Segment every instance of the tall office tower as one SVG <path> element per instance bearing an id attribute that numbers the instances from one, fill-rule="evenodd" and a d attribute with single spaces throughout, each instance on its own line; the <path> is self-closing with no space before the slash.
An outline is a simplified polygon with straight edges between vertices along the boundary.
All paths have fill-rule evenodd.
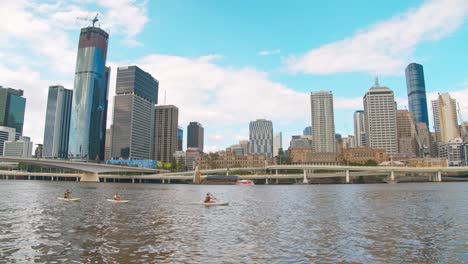
<path id="1" fill-rule="evenodd" d="M 154 105 L 157 104 L 158 94 L 158 81 L 148 73 L 135 66 L 127 66 L 117 68 L 116 94 L 114 98 L 113 130 L 112 133 L 112 147 L 111 157 L 116 158 L 138 160 L 147 159 L 151 158 L 153 142 L 153 123 L 150 121 L 154 120 Z"/>
<path id="2" fill-rule="evenodd" d="M 415 63 L 410 63 L 405 70 L 406 79 L 409 110 L 410 112 L 414 113 L 414 119 L 416 123 L 426 123 L 427 126 L 429 126 L 428 110 L 427 105 L 426 92 L 424 76 L 423 67 L 422 65 Z"/>
<path id="3" fill-rule="evenodd" d="M 69 157 L 90 160 L 102 160 L 104 156 L 108 93 L 108 82 L 111 69 L 105 66 L 109 34 L 101 29 L 93 26 L 81 29 L 79 40 L 73 95 L 72 110 L 69 143 Z"/>
<path id="4" fill-rule="evenodd" d="M 399 153 L 406 157 L 416 157 L 418 150 L 416 135 L 416 126 L 414 121 L 414 117 L 413 113 L 406 110 L 396 110 L 397 127 L 398 149 Z"/>
<path id="5" fill-rule="evenodd" d="M 312 135 L 312 128 L 311 126 L 307 126 L 303 131 L 303 135 Z"/>
<path id="6" fill-rule="evenodd" d="M 356 147 L 363 147 L 367 145 L 366 142 L 366 132 L 365 115 L 363 110 L 356 110 L 354 114 L 354 130 L 355 138 L 354 136 L 355 143 L 354 143 Z"/>
<path id="7" fill-rule="evenodd" d="M 9 141 L 13 141 L 15 140 L 16 130 L 15 128 L 0 126 L 0 155 L 3 155 L 4 143 L 4 142 Z"/>
<path id="8" fill-rule="evenodd" d="M 332 153 L 336 152 L 335 127 L 334 122 L 333 96 L 331 91 L 319 91 L 315 92 L 311 92 L 311 117 L 313 136 L 313 152 L 327 152 Z"/>
<path id="9" fill-rule="evenodd" d="M 0 86 L 0 126 L 15 128 L 17 134 L 22 136 L 23 129 L 24 117 L 26 100 L 23 96 L 23 90 L 17 90 Z"/>
<path id="10" fill-rule="evenodd" d="M 458 132 L 458 127 L 456 107 L 456 100 L 451 98 L 448 93 L 442 93 L 438 95 L 438 99 L 432 101 L 434 123 L 434 127 L 436 135 L 436 139 L 438 143 L 448 142 L 448 141 L 453 139 L 459 137 Z"/>
<path id="11" fill-rule="evenodd" d="M 275 157 L 279 155 L 279 151 L 280 147 L 282 150 L 282 132 L 278 132 L 280 133 L 275 134 L 273 138 L 273 157 Z"/>
<path id="12" fill-rule="evenodd" d="M 178 134 L 178 108 L 173 105 L 155 105 L 154 124 L 154 151 L 153 159 L 163 162 L 171 162 L 173 158 L 173 155 L 177 149 L 178 141 L 177 132 Z"/>
<path id="13" fill-rule="evenodd" d="M 394 95 L 393 91 L 387 87 L 380 86 L 377 79 L 376 80 L 375 85 L 368 90 L 364 97 L 364 109 L 366 124 L 366 142 L 368 147 L 373 148 L 382 148 L 386 150 L 387 154 L 391 155 L 398 153 L 397 127 L 396 120 L 396 113 Z"/>
<path id="14" fill-rule="evenodd" d="M 179 126 L 178 129 L 178 145 L 177 150 L 179 151 L 183 151 L 183 128 Z"/>
<path id="15" fill-rule="evenodd" d="M 190 122 L 187 128 L 187 148 L 196 148 L 200 149 L 201 152 L 203 152 L 204 144 L 204 129 L 202 125 L 200 123 L 196 122 Z"/>
<path id="16" fill-rule="evenodd" d="M 267 120 L 263 119 L 258 119 L 255 121 L 251 121 L 249 125 L 249 141 L 250 139 L 249 148 L 250 148 L 249 153 L 254 154 L 264 154 L 266 157 L 271 158 L 273 157 L 273 128 L 272 121 Z"/>
<path id="17" fill-rule="evenodd" d="M 43 157 L 48 158 L 68 158 L 69 133 L 70 129 L 71 111 L 73 92 L 72 90 L 66 89 L 62 85 L 49 86 L 49 88 L 44 132 L 43 149 Z"/>

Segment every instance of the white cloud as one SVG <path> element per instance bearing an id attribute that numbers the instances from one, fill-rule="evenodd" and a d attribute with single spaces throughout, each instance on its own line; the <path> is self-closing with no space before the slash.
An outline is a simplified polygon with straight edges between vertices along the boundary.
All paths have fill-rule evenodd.
<path id="1" fill-rule="evenodd" d="M 373 74 L 397 74 L 402 73 L 416 46 L 423 42 L 440 40 L 461 26 L 468 15 L 468 0 L 433 0 L 426 2 L 416 9 L 411 9 L 405 13 L 374 25 L 367 29 L 361 30 L 352 36 L 336 42 L 330 43 L 309 51 L 302 56 L 292 56 L 285 60 L 289 71 L 316 74 L 327 74 L 341 72 L 367 72 Z"/>
<path id="2" fill-rule="evenodd" d="M 282 51 L 280 49 L 276 49 L 274 50 L 263 50 L 258 52 L 258 55 L 264 56 L 269 55 L 278 54 Z"/>

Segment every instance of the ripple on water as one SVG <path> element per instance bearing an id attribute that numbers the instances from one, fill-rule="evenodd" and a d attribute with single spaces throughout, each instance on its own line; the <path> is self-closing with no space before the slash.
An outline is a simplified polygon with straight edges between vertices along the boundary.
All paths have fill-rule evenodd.
<path id="1" fill-rule="evenodd" d="M 70 182 L 0 181 L 0 195 L 3 201 L 0 205 L 0 262 L 101 263 L 171 263 L 175 262 L 192 263 L 308 263 L 312 262 L 329 263 L 343 262 L 356 263 L 386 263 L 397 262 L 424 263 L 432 262 L 455 263 L 468 262 L 468 213 L 466 184 L 333 185 L 307 186 L 253 186 L 247 187 L 229 186 L 160 185 L 138 184 L 87 184 Z M 190 204 L 202 198 L 208 190 L 222 200 L 231 202 L 229 207 L 201 207 Z M 55 199 L 67 188 L 73 190 L 73 195 L 81 198 L 81 203 L 68 203 Z M 105 200 L 117 191 L 132 202 L 128 204 L 111 204 Z"/>

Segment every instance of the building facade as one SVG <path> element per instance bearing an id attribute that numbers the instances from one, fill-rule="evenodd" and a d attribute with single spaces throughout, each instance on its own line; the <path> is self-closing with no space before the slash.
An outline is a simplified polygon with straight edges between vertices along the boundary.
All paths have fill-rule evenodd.
<path id="1" fill-rule="evenodd" d="M 114 100 L 114 105 L 111 156 L 113 158 L 144 160 L 151 159 L 153 142 L 153 132 L 154 126 L 152 122 L 154 119 L 154 105 L 157 104 L 159 82 L 153 76 L 136 66 L 128 66 L 117 68 L 116 94 Z"/>
<path id="2" fill-rule="evenodd" d="M 90 160 L 102 160 L 104 156 L 108 93 L 108 85 L 110 72 L 110 68 L 105 66 L 106 60 L 108 41 L 109 35 L 103 30 L 94 26 L 81 29 L 79 40 L 74 84 L 69 144 L 68 152 L 70 158 Z"/>
<path id="3" fill-rule="evenodd" d="M 108 129 L 106 129 L 105 154 L 105 159 L 106 161 L 111 159 L 112 149 L 112 124 L 111 127 Z"/>
<path id="4" fill-rule="evenodd" d="M 418 150 L 417 142 L 416 137 L 416 126 L 414 122 L 414 118 L 413 113 L 406 110 L 397 110 L 396 114 L 397 122 L 398 153 L 399 153 L 400 157 L 413 158 L 417 156 Z"/>
<path id="5" fill-rule="evenodd" d="M 250 142 L 249 146 L 250 148 L 249 153 L 254 154 L 264 154 L 266 157 L 271 158 L 273 157 L 273 126 L 271 121 L 263 119 L 258 119 L 255 121 L 251 121 L 249 125 L 249 138 Z"/>
<path id="6" fill-rule="evenodd" d="M 203 125 L 197 122 L 190 122 L 187 128 L 187 148 L 197 148 L 201 150 L 203 153 L 204 143 L 204 130 Z"/>
<path id="7" fill-rule="evenodd" d="M 427 104 L 425 82 L 424 77 L 423 66 L 419 64 L 415 63 L 410 63 L 405 70 L 407 89 L 408 102 L 409 106 L 409 111 L 413 113 L 415 122 L 419 122 L 424 123 L 429 127 L 428 109 Z"/>
<path id="8" fill-rule="evenodd" d="M 398 153 L 397 126 L 396 117 L 396 111 L 394 95 L 393 91 L 387 87 L 380 87 L 377 79 L 375 85 L 368 90 L 364 97 L 364 109 L 366 124 L 366 142 L 368 147 L 375 149 L 384 149 L 389 156 Z"/>
<path id="9" fill-rule="evenodd" d="M 30 158 L 32 158 L 32 154 L 33 142 L 31 142 L 29 137 L 26 137 L 20 136 L 19 140 L 9 141 L 5 141 L 4 143 L 3 152 L 3 156 L 8 157 Z"/>
<path id="10" fill-rule="evenodd" d="M 387 153 L 386 153 L 385 149 L 374 149 L 366 147 L 360 147 L 358 148 L 352 148 L 344 150 L 343 151 L 341 155 L 342 155 L 343 162 L 344 161 L 355 163 L 364 164 L 370 160 L 373 160 L 377 162 L 377 163 L 381 163 L 387 161 L 388 159 Z"/>
<path id="11" fill-rule="evenodd" d="M 23 96 L 23 90 L 18 90 L 4 87 L 0 86 L 0 126 L 10 127 L 15 129 L 15 130 L 18 135 L 22 135 L 23 129 L 26 100 Z"/>
<path id="12" fill-rule="evenodd" d="M 312 135 L 312 128 L 313 127 L 310 126 L 306 127 L 303 131 L 303 135 Z"/>
<path id="13" fill-rule="evenodd" d="M 446 142 L 455 138 L 459 137 L 458 132 L 458 126 L 456 106 L 456 100 L 451 98 L 448 93 L 442 93 L 438 95 L 438 99 L 432 101 L 434 124 L 434 128 L 436 137 L 436 141 L 440 144 Z"/>
<path id="14" fill-rule="evenodd" d="M 15 128 L 0 126 L 0 154 L 3 155 L 4 143 L 8 141 L 13 141 L 15 140 L 16 130 Z"/>
<path id="15" fill-rule="evenodd" d="M 254 168 L 263 167 L 271 165 L 271 159 L 262 154 L 257 154 L 237 155 L 233 152 L 225 152 L 223 153 L 215 153 L 200 155 L 195 158 L 195 164 L 194 166 L 200 169 L 209 169 L 232 168 Z"/>
<path id="16" fill-rule="evenodd" d="M 49 86 L 46 114 L 44 135 L 43 144 L 43 150 L 42 155 L 46 158 L 59 158 L 64 159 L 68 157 L 68 151 L 70 127 L 73 90 L 65 89 L 62 85 Z"/>
<path id="17" fill-rule="evenodd" d="M 311 120 L 313 135 L 313 152 L 327 152 L 332 153 L 336 152 L 335 128 L 334 123 L 334 119 L 333 96 L 331 91 L 319 91 L 315 92 L 311 92 Z"/>
<path id="18" fill-rule="evenodd" d="M 454 138 L 454 139 L 439 144 L 439 158 L 443 158 L 448 160 L 448 166 L 463 166 L 464 163 L 462 153 L 463 146 L 463 142 L 461 138 Z"/>
<path id="19" fill-rule="evenodd" d="M 366 130 L 365 115 L 363 110 L 356 110 L 353 116 L 354 122 L 355 145 L 357 147 L 363 147 L 367 145 L 366 140 Z"/>
<path id="20" fill-rule="evenodd" d="M 178 141 L 178 122 L 179 110 L 176 106 L 172 105 L 159 105 L 155 107 L 154 120 L 154 144 L 153 159 L 159 161 L 168 163 L 173 160 L 173 155 L 177 149 Z"/>

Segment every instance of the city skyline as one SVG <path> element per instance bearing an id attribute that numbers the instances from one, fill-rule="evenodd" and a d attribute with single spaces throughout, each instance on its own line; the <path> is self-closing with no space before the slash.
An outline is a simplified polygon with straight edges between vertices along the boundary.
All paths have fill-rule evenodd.
<path id="1" fill-rule="evenodd" d="M 24 90 L 27 100 L 24 135 L 30 136 L 35 143 L 42 142 L 48 86 L 59 84 L 72 89 L 76 54 L 77 35 L 81 27 L 91 23 L 80 24 L 75 21 L 75 16 L 94 17 L 96 10 L 102 15 L 102 29 L 111 29 L 112 35 L 107 60 L 112 67 L 109 89 L 108 128 L 112 122 L 113 97 L 115 93 L 115 76 L 117 67 L 134 64 L 140 66 L 161 81 L 161 97 L 166 90 L 168 104 L 173 104 L 180 108 L 180 126 L 185 127 L 190 121 L 197 120 L 204 124 L 206 137 L 205 141 L 206 151 L 219 150 L 248 137 L 248 123 L 252 120 L 263 118 L 273 121 L 275 131 L 282 132 L 286 142 L 293 135 L 298 135 L 309 123 L 309 104 L 307 95 L 311 92 L 325 89 L 333 91 L 335 104 L 335 118 L 336 132 L 344 135 L 353 134 L 352 112 L 362 109 L 362 97 L 374 75 L 379 75 L 381 82 L 394 90 L 399 109 L 403 109 L 408 106 L 404 68 L 412 61 L 423 65 L 428 101 L 435 99 L 438 92 L 448 92 L 460 102 L 464 116 L 468 116 L 468 105 L 463 103 L 468 85 L 466 64 L 459 58 L 466 58 L 467 51 L 462 49 L 467 30 L 465 25 L 468 11 L 464 1 L 418 1 L 410 3 L 394 3 L 374 14 L 355 22 L 350 21 L 332 36 L 310 37 L 299 34 L 291 34 L 280 41 L 270 42 L 262 38 L 250 50 L 240 41 L 234 47 L 223 40 L 213 45 L 203 45 L 204 41 L 212 41 L 216 27 L 204 27 L 205 31 L 198 39 L 202 42 L 192 47 L 185 45 L 172 45 L 173 41 L 185 43 L 178 34 L 168 34 L 178 25 L 176 20 L 163 16 L 162 12 L 169 11 L 170 3 L 161 2 L 156 6 L 150 4 L 127 7 L 132 15 L 139 14 L 138 19 L 131 21 L 126 17 L 119 22 L 112 21 L 112 15 L 123 6 L 98 4 L 94 7 L 83 4 L 73 6 L 61 3 L 57 6 L 34 3 L 28 7 L 21 7 L 22 2 L 7 3 L 9 12 L 4 17 L 9 18 L 3 34 L 8 39 L 19 39 L 34 56 L 48 59 L 47 66 L 40 69 L 32 63 L 24 60 L 14 47 L 2 46 L 2 61 L 0 67 L 6 74 L 0 85 Z M 437 15 L 442 24 L 432 25 L 419 25 L 419 30 L 411 40 L 394 34 L 394 42 L 377 44 L 392 48 L 393 56 L 382 56 L 380 60 L 370 60 L 371 55 L 384 53 L 378 46 L 368 47 L 369 56 L 362 56 L 362 50 L 350 50 L 346 38 L 362 41 L 370 39 L 378 42 L 377 32 L 382 32 L 383 24 L 400 31 L 397 21 L 405 25 L 420 23 L 422 15 Z M 24 18 L 24 14 L 31 14 L 33 30 L 35 24 L 48 25 L 55 42 L 41 41 L 38 36 L 15 32 L 23 24 L 8 27 L 8 23 L 14 23 Z M 342 53 L 334 53 L 333 61 L 324 65 L 323 69 L 314 69 L 309 62 L 314 59 L 330 60 L 329 54 L 339 46 L 353 57 L 361 56 L 368 62 L 362 67 L 355 64 L 341 63 L 339 67 L 332 63 L 343 59 Z M 314 23 L 315 19 L 322 20 L 327 30 L 327 9 L 321 4 L 315 4 L 318 10 L 323 11 L 323 15 L 316 18 L 308 18 L 307 23 Z M 207 5 L 200 8 L 209 19 L 216 19 L 218 15 Z M 301 7 L 305 2 L 290 5 L 288 10 L 302 15 Z M 410 53 L 399 45 L 398 41 L 410 43 L 416 51 Z M 248 29 L 240 25 L 246 32 L 242 34 L 247 42 L 251 33 L 257 32 L 258 28 Z M 356 7 L 364 6 L 370 10 L 378 8 L 373 4 L 356 1 Z M 189 2 L 180 9 L 186 13 L 194 8 L 194 2 Z M 278 3 L 272 3 L 272 16 L 279 11 Z M 228 13 L 224 19 L 233 22 L 239 21 Z M 268 33 L 276 35 L 284 30 L 267 29 Z M 441 4 L 447 12 L 433 13 Z M 46 18 L 46 14 L 63 14 L 50 19 Z M 292 19 L 290 26 L 304 27 Z M 240 34 L 228 23 L 226 29 L 234 30 L 234 35 Z M 154 39 L 148 35 L 151 29 L 156 29 Z M 188 16 L 195 26 L 201 23 Z M 195 39 L 194 34 L 187 34 L 186 38 Z M 44 42 L 48 45 L 27 46 Z M 190 32 L 190 28 L 184 28 L 181 33 Z M 432 117 L 428 118 L 433 132 Z M 240 12 L 242 16 L 253 19 L 245 13 Z M 301 38 L 302 44 L 292 43 Z M 216 8 L 227 4 L 215 4 Z M 354 9 L 348 12 L 360 14 Z M 260 7 L 253 5 L 252 11 Z M 17 62 L 24 62 L 20 68 Z M 246 94 L 254 95 L 245 99 Z M 427 110 L 432 116 L 432 108 Z M 266 20 L 273 23 L 269 16 Z"/>

